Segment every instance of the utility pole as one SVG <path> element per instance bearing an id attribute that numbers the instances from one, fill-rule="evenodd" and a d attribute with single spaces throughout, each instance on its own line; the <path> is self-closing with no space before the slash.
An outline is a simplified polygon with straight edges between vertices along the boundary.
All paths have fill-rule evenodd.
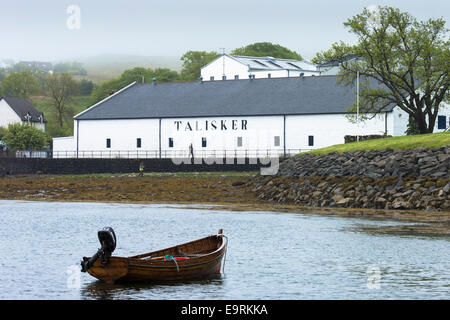
<path id="1" fill-rule="evenodd" d="M 225 48 L 218 48 L 222 50 L 222 55 L 223 53 L 222 57 L 223 63 L 223 76 L 225 76 Z"/>
<path id="2" fill-rule="evenodd" d="M 359 142 L 359 69 L 357 72 L 357 142 Z"/>

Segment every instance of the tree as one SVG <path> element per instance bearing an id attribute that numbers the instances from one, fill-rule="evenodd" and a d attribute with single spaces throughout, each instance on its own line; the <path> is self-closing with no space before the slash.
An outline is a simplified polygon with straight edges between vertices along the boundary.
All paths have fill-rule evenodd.
<path id="1" fill-rule="evenodd" d="M 261 42 L 248 45 L 247 46 L 235 49 L 231 53 L 231 55 L 253 56 L 256 57 L 266 57 L 268 56 L 276 58 L 285 59 L 303 60 L 300 54 L 287 48 L 277 44 L 273 44 L 269 42 Z"/>
<path id="2" fill-rule="evenodd" d="M 33 75 L 31 71 L 25 70 L 18 73 L 10 73 L 2 82 L 2 89 L 3 95 L 8 96 L 23 98 L 27 98 L 38 91 L 38 85 L 37 81 Z"/>
<path id="3" fill-rule="evenodd" d="M 94 88 L 94 83 L 91 81 L 84 79 L 80 80 L 79 89 L 81 95 L 91 95 L 92 92 Z"/>
<path id="4" fill-rule="evenodd" d="M 82 63 L 77 62 L 73 61 L 75 62 L 65 62 L 59 63 L 54 65 L 53 70 L 56 73 L 69 73 L 73 75 L 87 75 L 87 71 L 83 68 Z"/>
<path id="5" fill-rule="evenodd" d="M 39 150 L 45 146 L 49 143 L 49 137 L 42 131 L 28 124 L 18 123 L 13 123 L 8 125 L 8 129 L 2 138 L 3 142 L 11 149 L 24 150 L 28 150 L 31 148 L 35 150 Z"/>
<path id="6" fill-rule="evenodd" d="M 209 63 L 221 55 L 217 52 L 195 51 L 188 51 L 180 58 L 183 62 L 181 74 L 181 79 L 185 81 L 192 81 L 199 80 L 200 76 L 201 68 Z"/>
<path id="7" fill-rule="evenodd" d="M 59 126 L 62 127 L 63 125 L 63 120 L 67 117 L 73 116 L 74 112 L 70 105 L 72 101 L 73 96 L 77 94 L 79 88 L 77 83 L 70 74 L 66 73 L 60 73 L 58 74 L 52 74 L 47 77 L 47 86 L 48 94 L 52 100 L 52 107 L 55 109 Z"/>
<path id="8" fill-rule="evenodd" d="M 354 85 L 358 71 L 361 76 L 361 102 L 360 109 L 364 120 L 385 111 L 389 105 L 395 105 L 409 114 L 414 120 L 420 133 L 432 133 L 441 102 L 449 102 L 450 70 L 450 42 L 444 19 L 430 19 L 426 21 L 418 21 L 409 14 L 392 7 L 379 7 L 376 13 L 366 8 L 362 13 L 351 18 L 343 24 L 358 38 L 358 44 L 350 45 L 341 42 L 333 44 L 331 49 L 317 54 L 314 61 L 319 62 L 338 61 L 341 65 L 338 81 L 341 85 Z M 356 102 L 347 111 L 356 112 Z M 348 59 L 349 56 L 356 56 L 358 59 Z"/>
<path id="9" fill-rule="evenodd" d="M 93 90 L 91 95 L 93 104 L 98 102 L 121 89 L 129 85 L 134 82 L 141 83 L 144 81 L 144 83 L 152 83 L 154 77 L 159 82 L 171 82 L 179 80 L 180 76 L 176 71 L 171 70 L 167 68 L 159 68 L 155 69 L 138 67 L 129 70 L 125 70 L 120 77 L 104 82 L 99 85 Z"/>
<path id="10" fill-rule="evenodd" d="M 7 128 L 3 127 L 0 126 L 0 141 L 1 141 L 7 132 Z"/>

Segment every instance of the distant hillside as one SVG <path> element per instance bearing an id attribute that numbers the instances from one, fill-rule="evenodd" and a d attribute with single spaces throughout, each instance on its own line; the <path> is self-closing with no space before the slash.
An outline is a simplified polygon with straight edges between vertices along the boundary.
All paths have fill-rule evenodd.
<path id="1" fill-rule="evenodd" d="M 161 56 L 143 56 L 107 54 L 109 55 L 102 55 L 86 58 L 75 59 L 76 61 L 81 62 L 88 73 L 87 76 L 83 76 L 80 78 L 86 78 L 96 82 L 106 81 L 118 76 L 124 71 L 135 67 L 156 68 L 168 68 L 180 72 L 182 64 L 179 57 Z"/>

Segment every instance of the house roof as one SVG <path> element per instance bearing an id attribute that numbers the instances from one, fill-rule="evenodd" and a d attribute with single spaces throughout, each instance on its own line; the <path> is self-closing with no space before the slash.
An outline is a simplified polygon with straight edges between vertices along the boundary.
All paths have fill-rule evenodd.
<path id="1" fill-rule="evenodd" d="M 13 97 L 0 97 L 0 100 L 4 99 L 11 108 L 12 108 L 21 119 L 23 121 L 28 121 L 27 114 L 31 117 L 30 120 L 32 122 L 41 122 L 41 115 L 43 122 L 46 122 L 43 113 L 36 110 L 30 101 L 26 99 Z"/>
<path id="2" fill-rule="evenodd" d="M 286 70 L 301 71 L 318 72 L 317 67 L 313 64 L 305 60 L 302 61 L 289 59 L 284 59 L 269 57 L 261 57 L 241 56 L 237 56 L 235 55 L 230 57 L 248 66 L 250 70 Z"/>
<path id="3" fill-rule="evenodd" d="M 314 114 L 346 113 L 346 109 L 353 104 L 355 97 L 355 89 L 350 87 L 341 87 L 336 84 L 336 76 L 317 76 L 313 77 L 300 77 L 223 81 L 187 82 L 147 84 L 132 84 L 74 117 L 78 120 L 101 119 L 173 118 L 182 117 L 243 116 Z"/>

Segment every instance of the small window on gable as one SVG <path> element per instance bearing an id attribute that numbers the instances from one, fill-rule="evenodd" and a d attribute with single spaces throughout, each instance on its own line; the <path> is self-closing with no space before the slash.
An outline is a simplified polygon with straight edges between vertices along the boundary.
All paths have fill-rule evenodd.
<path id="1" fill-rule="evenodd" d="M 314 146 L 314 136 L 308 136 L 308 146 Z"/>
<path id="2" fill-rule="evenodd" d="M 274 139 L 274 146 L 280 146 L 280 136 L 275 136 Z"/>
<path id="3" fill-rule="evenodd" d="M 137 138 L 137 148 L 141 148 L 141 138 Z"/>
<path id="4" fill-rule="evenodd" d="M 446 116 L 438 116 L 438 129 L 446 129 Z"/>
<path id="5" fill-rule="evenodd" d="M 239 78 L 239 75 L 235 75 L 234 78 L 236 80 L 240 79 Z"/>
<path id="6" fill-rule="evenodd" d="M 169 138 L 169 148 L 173 148 L 174 145 L 173 138 Z"/>
<path id="7" fill-rule="evenodd" d="M 224 74 L 222 77 L 222 80 L 226 80 L 226 76 Z"/>
<path id="8" fill-rule="evenodd" d="M 214 81 L 214 76 L 211 76 L 210 79 L 212 81 Z"/>
<path id="9" fill-rule="evenodd" d="M 106 140 L 106 148 L 111 148 L 111 140 L 112 139 L 108 138 Z"/>
<path id="10" fill-rule="evenodd" d="M 268 78 L 271 78 L 271 74 L 269 72 L 268 74 Z"/>
<path id="11" fill-rule="evenodd" d="M 206 147 L 207 145 L 206 137 L 202 137 L 202 147 Z"/>

